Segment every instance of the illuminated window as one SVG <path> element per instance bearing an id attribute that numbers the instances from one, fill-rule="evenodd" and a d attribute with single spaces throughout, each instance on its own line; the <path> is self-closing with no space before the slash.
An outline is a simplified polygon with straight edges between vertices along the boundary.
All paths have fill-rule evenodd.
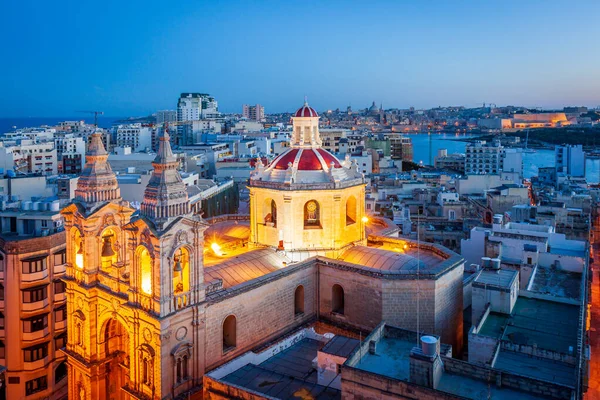
<path id="1" fill-rule="evenodd" d="M 277 225 L 277 207 L 275 202 L 276 201 L 267 199 L 265 203 L 265 207 L 264 212 L 265 215 L 264 220 L 265 224 L 271 224 L 276 227 Z"/>
<path id="2" fill-rule="evenodd" d="M 182 247 L 178 250 L 177 250 L 173 259 L 173 289 L 175 294 L 184 293 L 189 291 L 190 283 L 190 256 L 189 252 L 186 247 Z"/>
<path id="3" fill-rule="evenodd" d="M 304 312 L 304 288 L 301 284 L 296 288 L 294 297 L 295 301 L 295 313 L 296 315 L 303 314 Z"/>
<path id="4" fill-rule="evenodd" d="M 144 247 L 139 254 L 139 261 L 141 280 L 141 286 L 142 292 L 148 295 L 152 294 L 152 259 L 150 256 L 148 249 Z"/>
<path id="5" fill-rule="evenodd" d="M 318 202 L 314 200 L 310 200 L 305 204 L 304 209 L 304 228 L 321 228 L 320 219 L 320 207 Z"/>
<path id="6" fill-rule="evenodd" d="M 236 331 L 236 317 L 233 315 L 229 315 L 225 320 L 223 324 L 223 350 L 224 352 L 232 349 L 236 347 L 237 332 Z"/>
<path id="7" fill-rule="evenodd" d="M 350 196 L 347 201 L 346 204 L 346 225 L 350 225 L 355 223 L 356 222 L 357 214 L 357 204 L 356 199 L 354 196 Z"/>
<path id="8" fill-rule="evenodd" d="M 344 314 L 344 290 L 340 285 L 336 284 L 332 288 L 332 312 L 339 314 Z"/>

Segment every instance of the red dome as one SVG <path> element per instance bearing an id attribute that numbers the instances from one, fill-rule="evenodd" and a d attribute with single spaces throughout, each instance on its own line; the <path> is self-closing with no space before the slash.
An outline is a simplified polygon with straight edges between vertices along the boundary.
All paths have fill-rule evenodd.
<path id="1" fill-rule="evenodd" d="M 333 162 L 334 168 L 342 168 L 342 167 L 338 159 L 330 153 L 325 150 L 319 148 L 315 149 L 301 149 L 293 148 L 284 153 L 274 160 L 270 167 L 279 170 L 284 170 L 288 169 L 288 164 L 290 163 L 294 164 L 297 159 L 297 170 L 324 170 L 326 166 L 328 169 Z M 298 153 L 300 154 L 298 158 Z"/>
<path id="2" fill-rule="evenodd" d="M 318 117 L 318 115 L 316 111 L 306 103 L 304 103 L 304 105 L 295 112 L 294 117 Z"/>

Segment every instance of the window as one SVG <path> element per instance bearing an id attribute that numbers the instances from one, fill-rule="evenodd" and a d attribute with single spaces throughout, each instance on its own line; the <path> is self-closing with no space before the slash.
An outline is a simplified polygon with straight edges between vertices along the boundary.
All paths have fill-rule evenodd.
<path id="1" fill-rule="evenodd" d="M 350 196 L 347 200 L 346 205 L 346 225 L 350 225 L 355 223 L 356 221 L 357 209 L 356 199 L 354 196 Z"/>
<path id="2" fill-rule="evenodd" d="M 3 300 L 4 300 L 4 288 L 3 284 L 0 283 L 0 301 Z"/>
<path id="3" fill-rule="evenodd" d="M 54 257 L 54 265 L 61 265 L 66 263 L 66 249 L 63 249 L 53 255 Z"/>
<path id="4" fill-rule="evenodd" d="M 28 348 L 24 349 L 24 362 L 33 362 L 47 357 L 48 353 L 48 342 L 42 344 L 33 346 Z"/>
<path id="5" fill-rule="evenodd" d="M 454 210 L 449 210 L 449 213 L 448 218 L 450 221 L 454 221 L 456 218 L 456 211 Z"/>
<path id="6" fill-rule="evenodd" d="M 320 208 L 318 202 L 314 200 L 309 200 L 304 206 L 304 228 L 321 228 L 320 221 Z"/>
<path id="7" fill-rule="evenodd" d="M 23 290 L 22 291 L 23 303 L 32 303 L 40 301 L 47 299 L 47 285 L 43 285 L 45 286 L 40 286 Z"/>
<path id="8" fill-rule="evenodd" d="M 527 257 L 527 264 L 531 265 L 532 263 L 533 265 L 532 261 L 532 257 Z"/>
<path id="9" fill-rule="evenodd" d="M 22 273 L 32 273 L 41 272 L 47 269 L 46 262 L 46 258 L 44 255 L 43 257 L 39 257 L 32 259 L 22 261 Z"/>
<path id="10" fill-rule="evenodd" d="M 23 332 L 26 333 L 36 332 L 45 329 L 48 325 L 48 314 L 43 314 L 45 315 L 40 315 L 23 320 Z"/>
<path id="11" fill-rule="evenodd" d="M 67 377 L 67 366 L 66 362 L 63 362 L 59 364 L 55 370 L 55 384 L 58 383 Z"/>
<path id="12" fill-rule="evenodd" d="M 54 316 L 55 322 L 60 322 L 66 320 L 67 316 L 67 311 L 66 304 L 63 305 L 59 307 L 54 310 Z"/>
<path id="13" fill-rule="evenodd" d="M 5 325 L 5 320 L 4 316 L 2 312 L 0 312 L 0 329 L 4 329 Z"/>
<path id="14" fill-rule="evenodd" d="M 4 359 L 5 357 L 5 346 L 3 341 L 0 341 L 0 359 Z"/>
<path id="15" fill-rule="evenodd" d="M 56 280 L 55 282 L 54 280 L 54 293 L 57 294 L 65 293 L 66 289 L 66 284 L 64 281 L 60 280 Z"/>
<path id="16" fill-rule="evenodd" d="M 55 342 L 55 347 L 56 349 L 60 349 L 65 347 L 67 342 L 67 333 L 65 332 L 55 336 L 54 340 Z"/>
<path id="17" fill-rule="evenodd" d="M 46 375 L 41 377 L 37 378 L 26 382 L 26 395 L 28 396 L 33 394 L 47 389 L 48 387 L 47 379 Z"/>
<path id="18" fill-rule="evenodd" d="M 227 351 L 236 347 L 236 317 L 233 315 L 229 315 L 225 320 L 223 324 L 223 352 Z"/>
<path id="19" fill-rule="evenodd" d="M 274 200 L 267 200 L 267 202 L 265 212 L 265 224 L 271 224 L 276 227 L 277 225 L 277 208 L 276 204 Z"/>
<path id="20" fill-rule="evenodd" d="M 304 288 L 301 284 L 297 288 L 296 287 L 294 299 L 295 297 L 295 315 L 299 315 L 304 313 Z"/>
<path id="21" fill-rule="evenodd" d="M 344 290 L 340 285 L 336 284 L 332 288 L 332 312 L 339 314 L 344 314 Z"/>

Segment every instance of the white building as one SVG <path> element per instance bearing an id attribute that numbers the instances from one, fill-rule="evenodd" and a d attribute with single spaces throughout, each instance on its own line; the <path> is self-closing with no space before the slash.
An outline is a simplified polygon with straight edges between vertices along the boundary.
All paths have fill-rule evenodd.
<path id="1" fill-rule="evenodd" d="M 465 172 L 467 175 L 472 174 L 497 174 L 503 171 L 510 172 L 515 172 L 522 176 L 523 168 L 522 149 L 505 148 L 497 141 L 493 143 L 487 143 L 484 141 L 478 141 L 472 144 L 467 144 L 465 158 Z"/>
<path id="2" fill-rule="evenodd" d="M 177 107 L 177 121 L 195 121 L 203 119 L 215 119 L 220 118 L 220 114 L 218 111 L 218 104 L 214 97 L 203 93 L 182 93 L 179 99 Z"/>
<path id="3" fill-rule="evenodd" d="M 555 151 L 555 163 L 557 174 L 567 175 L 573 177 L 584 177 L 586 170 L 585 153 L 583 150 L 582 145 L 568 145 L 564 146 L 556 146 Z"/>
<path id="4" fill-rule="evenodd" d="M 6 171 L 13 170 L 18 173 L 37 173 L 43 175 L 53 175 L 57 174 L 57 153 L 53 142 L 36 143 L 32 140 L 19 140 L 15 142 L 0 142 L 0 168 Z"/>
<path id="5" fill-rule="evenodd" d="M 118 125 L 116 129 L 116 146 L 121 147 L 130 147 L 135 152 L 151 151 L 154 131 L 152 127 L 148 125 L 144 125 L 140 123 L 130 124 Z"/>
<path id="6" fill-rule="evenodd" d="M 264 121 L 264 107 L 259 104 L 253 105 L 244 104 L 243 107 L 243 117 L 253 121 L 259 122 Z"/>

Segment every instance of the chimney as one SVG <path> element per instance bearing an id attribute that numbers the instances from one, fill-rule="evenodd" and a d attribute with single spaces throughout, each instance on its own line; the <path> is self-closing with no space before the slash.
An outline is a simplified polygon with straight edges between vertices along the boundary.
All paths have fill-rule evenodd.
<path id="1" fill-rule="evenodd" d="M 410 382 L 431 388 L 436 390 L 443 372 L 443 367 L 440 355 L 440 344 L 438 338 L 431 336 L 422 336 L 420 340 L 421 346 L 412 348 L 410 355 Z"/>

